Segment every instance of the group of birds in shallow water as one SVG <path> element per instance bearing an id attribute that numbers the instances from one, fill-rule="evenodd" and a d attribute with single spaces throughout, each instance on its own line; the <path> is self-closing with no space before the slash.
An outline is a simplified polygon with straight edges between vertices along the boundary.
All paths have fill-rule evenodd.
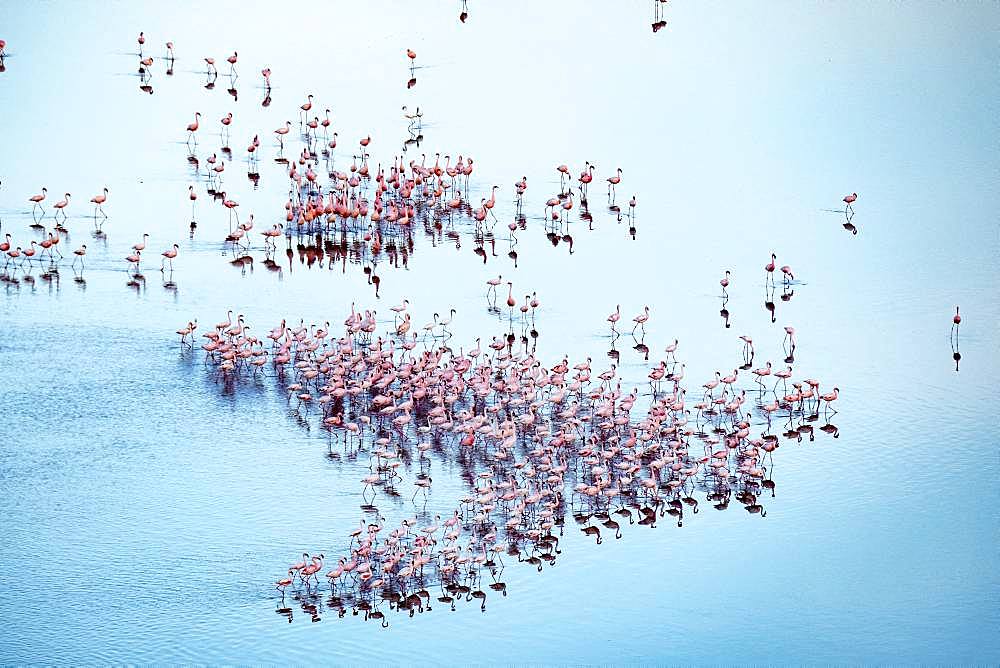
<path id="1" fill-rule="evenodd" d="M 227 387 L 273 375 L 298 419 L 328 432 L 330 458 L 369 464 L 359 482 L 367 514 L 336 557 L 308 556 L 292 565 L 275 586 L 283 593 L 279 609 L 285 615 L 284 592 L 292 587 L 305 610 L 318 614 L 321 578 L 329 582 L 329 604 L 343 613 L 349 608 L 371 614 L 383 602 L 411 613 L 430 608 L 430 589 L 437 588 L 436 599 L 452 606 L 463 596 L 485 602 L 484 577 L 506 590 L 500 578 L 506 556 L 541 567 L 556 560 L 568 513 L 599 544 L 608 532 L 620 539 L 624 523 L 653 526 L 667 514 L 679 525 L 698 511 L 702 494 L 720 511 L 736 499 L 749 514 L 767 515 L 759 497 L 764 490 L 774 491 L 772 458 L 781 438 L 770 430 L 776 416 L 785 422 L 784 439 L 812 439 L 821 412 L 827 419 L 820 429 L 836 436 L 837 428 L 828 422 L 840 390 L 822 392 L 818 379 L 793 380 L 792 368 L 771 373 L 771 363 L 753 371 L 754 384 L 743 383 L 741 371 L 751 368 L 754 352 L 750 337 L 743 337 L 742 363 L 730 373 L 718 372 L 695 390 L 688 390 L 676 340 L 666 348 L 663 359 L 650 368 L 642 388 L 625 391 L 616 365 L 597 371 L 589 358 L 574 364 L 567 357 L 550 364 L 514 349 L 502 335 L 457 352 L 447 344 L 447 323 L 423 339 L 399 325 L 407 321 L 409 302 L 393 307 L 393 322 L 378 320 L 376 311 L 351 309 L 338 337 L 329 324 L 289 326 L 285 321 L 258 337 L 242 315 L 228 317 L 201 335 L 205 360 L 217 381 Z M 459 463 L 468 492 L 432 516 L 425 508 L 433 496 L 432 459 Z M 390 524 L 374 502 L 381 497 L 393 504 L 407 498 L 416 506 L 417 516 Z M 178 330 L 183 345 L 193 351 L 198 337 L 197 320 Z M 412 487 L 402 490 L 406 473 L 413 469 Z M 649 311 L 635 318 L 636 327 L 644 326 Z"/>
<path id="2" fill-rule="evenodd" d="M 572 365 L 567 358 L 546 365 L 531 352 L 515 351 L 508 335 L 494 336 L 484 350 L 479 339 L 468 353 L 449 348 L 451 313 L 424 326 L 421 340 L 404 302 L 381 337 L 375 311 L 352 311 L 337 339 L 328 326 L 280 325 L 258 339 L 241 316 L 215 325 L 201 347 L 220 382 L 231 385 L 261 375 L 273 374 L 298 414 L 329 432 L 330 455 L 355 461 L 368 457 L 368 474 L 359 480 L 367 514 L 333 558 L 306 553 L 274 584 L 282 595 L 279 611 L 291 618 L 284 590 L 292 589 L 306 612 L 316 617 L 321 605 L 319 578 L 329 582 L 329 606 L 388 623 L 379 605 L 410 612 L 430 610 L 432 597 L 453 609 L 461 600 L 487 602 L 483 586 L 507 595 L 501 577 L 505 555 L 541 568 L 556 561 L 568 514 L 599 544 L 609 532 L 620 539 L 623 523 L 652 526 L 668 513 L 678 526 L 699 510 L 698 493 L 722 511 L 735 499 L 751 514 L 767 515 L 759 496 L 774 489 L 772 456 L 781 439 L 771 431 L 774 418 L 784 421 L 786 440 L 812 439 L 821 411 L 826 419 L 820 430 L 838 436 L 829 418 L 840 391 L 821 392 L 817 379 L 794 380 L 792 367 L 754 366 L 753 339 L 743 335 L 742 360 L 730 373 L 719 371 L 689 395 L 676 340 L 664 349 L 665 356 L 649 369 L 646 388 L 625 393 L 615 364 L 596 374 L 590 358 Z M 461 222 L 473 229 L 477 253 L 486 261 L 493 236 L 497 185 L 475 206 L 470 187 L 473 159 L 437 154 L 432 162 L 395 156 L 387 167 L 370 168 L 370 135 L 360 140 L 350 166 L 341 172 L 332 165 L 337 139 L 328 114 L 310 117 L 312 94 L 300 108 L 301 151 L 293 159 L 283 157 L 291 121 L 273 132 L 289 184 L 283 219 L 261 231 L 266 261 L 273 261 L 277 239 L 298 236 L 300 255 L 359 260 L 378 291 L 375 257 L 389 244 L 412 253 L 412 227 L 421 226 L 432 236 Z M 7 232 L 1 246 L 4 277 L 47 259 L 50 268 L 59 264 L 71 193 L 53 205 L 52 231 L 45 225 L 47 188 L 28 199 L 40 237 L 18 245 Z M 391 524 L 374 504 L 377 497 L 431 499 L 433 457 L 459 462 L 469 492 L 432 518 L 427 511 Z M 560 191 L 547 200 L 542 218 L 549 234 L 565 230 L 576 204 L 582 221 L 591 222 L 587 194 L 596 168 L 588 162 L 571 187 L 574 169 L 559 164 Z M 240 222 L 237 202 L 220 189 L 226 163 L 213 155 L 209 162 L 207 193 L 227 210 L 230 225 L 225 241 L 237 259 L 246 257 L 254 224 L 252 214 Z M 522 203 L 529 184 L 524 176 L 513 185 L 515 220 L 508 224 L 511 258 L 516 262 L 516 232 L 527 227 Z M 606 177 L 608 211 L 628 220 L 635 236 L 635 194 L 624 213 L 615 201 L 623 170 Z M 777 270 L 786 289 L 796 279 L 790 266 L 777 267 L 774 254 L 765 268 L 765 285 L 774 288 Z M 103 234 L 108 187 L 92 198 L 95 234 Z M 256 134 L 247 147 L 248 176 L 257 184 L 260 141 Z M 129 271 L 139 274 L 147 234 L 125 259 Z M 538 298 L 532 293 L 519 307 L 523 324 L 534 321 Z M 199 325 L 194 320 L 177 331 L 183 344 L 193 349 Z M 846 230 L 858 234 L 852 222 L 857 192 L 843 198 Z M 224 155 L 228 155 L 232 113 L 219 120 Z M 139 33 L 141 73 L 146 84 L 153 62 L 141 52 L 146 37 Z M 172 267 L 180 246 L 174 244 L 162 253 L 161 270 Z M 960 315 L 956 307 L 951 332 L 957 368 Z M 785 326 L 784 352 L 793 360 L 795 329 Z M 645 330 L 649 307 L 632 319 L 632 333 Z M 498 279 L 488 281 L 490 309 L 497 309 Z M 194 148 L 202 117 L 187 126 L 188 143 Z M 508 282 L 507 306 L 513 322 L 518 303 Z M 410 130 L 420 125 L 422 113 L 404 110 Z M 412 494 L 400 492 L 407 470 L 413 469 Z M 263 69 L 267 106 L 271 101 L 270 68 Z M 655 0 L 654 33 L 666 25 Z M 215 59 L 205 58 L 206 74 L 214 83 Z M 731 272 L 727 270 L 719 283 L 727 300 Z M 194 231 L 197 192 L 189 188 Z M 614 338 L 621 311 L 608 316 Z M 226 58 L 235 79 L 238 53 Z M 82 269 L 87 246 L 73 252 Z M 166 43 L 172 70 L 174 45 Z M 0 39 L 0 67 L 6 44 Z"/>

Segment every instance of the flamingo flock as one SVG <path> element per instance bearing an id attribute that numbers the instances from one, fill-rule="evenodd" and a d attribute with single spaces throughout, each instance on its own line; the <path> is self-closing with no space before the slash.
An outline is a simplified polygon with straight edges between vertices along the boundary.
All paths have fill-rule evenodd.
<path id="1" fill-rule="evenodd" d="M 243 315 L 230 313 L 202 336 L 204 357 L 217 381 L 228 386 L 261 375 L 273 375 L 293 409 L 329 433 L 330 454 L 368 462 L 367 472 L 358 479 L 361 494 L 374 519 L 361 521 L 341 549 L 322 550 L 335 555 L 326 574 L 326 556 L 307 556 L 290 566 L 274 586 L 283 594 L 289 586 L 314 593 L 325 576 L 334 599 L 357 603 L 387 598 L 423 609 L 428 585 L 438 586 L 443 601 L 468 587 L 480 592 L 484 575 L 495 577 L 503 570 L 503 554 L 538 565 L 556 556 L 568 512 L 598 544 L 607 530 L 620 539 L 623 522 L 652 526 L 667 514 L 681 526 L 687 514 L 697 513 L 701 493 L 721 511 L 736 498 L 750 514 L 767 515 L 759 500 L 779 438 L 770 428 L 776 416 L 786 421 L 786 438 L 814 437 L 813 421 L 822 413 L 827 419 L 822 430 L 837 435 L 829 420 L 840 389 L 822 393 L 818 379 L 793 380 L 792 368 L 774 374 L 779 382 L 765 386 L 772 365 L 757 371 L 757 385 L 740 388 L 740 370 L 714 376 L 694 392 L 685 383 L 684 364 L 676 361 L 677 341 L 666 348 L 667 356 L 650 368 L 642 393 L 637 386 L 626 392 L 616 367 L 594 370 L 590 358 L 572 365 L 566 357 L 551 364 L 511 348 L 503 337 L 494 336 L 488 346 L 459 353 L 439 341 L 429 344 L 398 324 L 408 321 L 409 300 L 394 308 L 392 324 L 379 322 L 376 311 L 352 309 L 337 336 L 328 324 L 291 326 L 285 321 L 258 336 Z M 374 504 L 377 499 L 407 498 L 419 508 L 433 496 L 432 458 L 448 458 L 467 467 L 468 492 L 438 515 L 389 524 Z M 196 319 L 178 330 L 183 346 L 193 347 Z M 416 470 L 409 490 L 402 492 L 407 467 Z"/>
<path id="2" fill-rule="evenodd" d="M 750 515 L 765 517 L 764 492 L 774 493 L 774 453 L 782 441 L 813 440 L 816 430 L 839 436 L 831 422 L 841 391 L 795 373 L 796 328 L 783 325 L 784 365 L 769 361 L 755 368 L 754 339 L 743 334 L 741 350 L 702 383 L 689 384 L 675 338 L 639 382 L 624 378 L 616 364 L 594 369 L 592 358 L 541 360 L 534 351 L 515 349 L 513 333 L 481 337 L 457 352 L 450 346 L 456 309 L 442 310 L 424 325 L 415 324 L 409 300 L 402 300 L 389 324 L 372 309 L 352 310 L 335 332 L 330 323 L 289 325 L 285 319 L 265 333 L 234 312 L 201 335 L 206 368 L 223 387 L 271 376 L 293 412 L 327 432 L 330 455 L 363 463 L 357 483 L 366 516 L 341 540 L 316 537 L 323 546 L 276 570 L 274 586 L 283 600 L 290 589 L 312 615 L 325 578 L 331 607 L 357 610 L 387 626 L 380 604 L 411 613 L 431 608 L 431 597 L 453 609 L 464 599 L 486 607 L 487 589 L 507 593 L 500 578 L 507 557 L 541 570 L 560 556 L 568 515 L 595 544 L 623 537 L 625 524 L 653 527 L 667 514 L 679 528 L 707 505 L 723 512 L 734 501 Z M 291 268 L 294 238 L 301 263 L 329 267 L 358 263 L 379 297 L 381 258 L 404 268 L 413 251 L 414 228 L 460 247 L 459 228 L 472 234 L 474 251 L 486 264 L 500 239 L 517 268 L 517 233 L 527 229 L 528 178 L 473 190 L 471 177 L 480 173 L 468 150 L 408 155 L 409 147 L 422 141 L 422 111 L 401 107 L 411 136 L 391 158 L 374 156 L 384 138 L 355 132 L 349 159 L 336 164 L 339 131 L 316 95 L 308 92 L 298 106 L 298 128 L 288 119 L 276 128 L 243 128 L 231 111 L 219 120 L 220 152 L 205 156 L 206 194 L 226 212 L 228 228 L 218 242 L 232 254 L 232 264 L 246 268 L 255 239 L 272 269 L 282 237 Z M 620 206 L 616 196 L 625 174 L 621 166 L 602 174 L 587 160 L 583 167 L 557 164 L 558 190 L 535 208 L 549 240 L 573 247 L 571 224 L 593 222 L 588 193 L 596 177 L 605 179 L 607 209 L 635 235 L 637 193 Z M 282 169 L 288 191 L 260 229 L 224 185 L 232 160 L 232 131 L 245 133 L 248 177 L 257 185 L 262 136 Z M 67 192 L 46 211 L 48 189 L 27 198 L 41 239 L 15 240 L 9 232 L 0 243 L 4 273 L 43 263 L 58 267 L 73 195 Z M 534 328 L 538 291 L 515 290 L 499 273 L 485 282 L 488 308 Z M 439 502 L 431 473 L 437 459 L 462 468 L 466 494 Z M 775 323 L 773 295 L 779 270 L 786 302 L 791 296 L 796 274 L 772 252 L 765 270 L 765 305 Z M 201 179 L 198 139 L 206 134 L 198 110 L 184 127 L 189 162 Z M 130 276 L 141 276 L 149 234 L 144 234 L 122 259 Z M 144 53 L 146 36 L 138 33 L 140 87 L 148 93 L 155 60 Z M 199 324 L 195 317 L 175 330 L 185 351 L 196 349 Z M 96 232 L 102 235 L 110 189 L 91 197 Z M 516 206 L 514 218 L 496 232 L 498 191 Z M 606 318 L 614 342 L 631 314 L 619 305 Z M 643 343 L 654 309 L 647 305 L 630 318 Z M 181 247 L 175 242 L 161 252 L 161 272 L 172 271 Z M 721 280 L 724 322 L 730 326 L 726 303 L 735 273 L 726 269 Z M 382 512 L 410 502 L 414 515 L 390 522 Z M 843 197 L 846 228 L 853 232 L 855 192 Z M 203 57 L 207 89 L 218 77 L 215 57 Z M 406 48 L 410 89 L 416 84 L 416 51 Z M 960 316 L 956 306 L 951 330 L 957 369 Z M 271 105 L 271 68 L 263 68 L 264 106 Z M 233 93 L 239 57 L 235 50 L 226 59 Z M 654 1 L 653 33 L 666 26 L 659 0 Z M 196 188 L 188 186 L 192 235 L 196 226 Z M 73 251 L 72 267 L 85 267 L 86 244 Z M 175 59 L 173 42 L 166 42 L 169 76 Z M 427 503 L 444 509 L 430 517 Z M 460 20 L 469 18 L 464 0 Z"/>

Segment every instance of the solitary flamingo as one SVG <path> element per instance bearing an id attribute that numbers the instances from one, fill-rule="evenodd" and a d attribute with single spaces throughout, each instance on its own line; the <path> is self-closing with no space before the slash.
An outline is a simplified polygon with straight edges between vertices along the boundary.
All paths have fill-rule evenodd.
<path id="1" fill-rule="evenodd" d="M 858 196 L 856 192 L 851 194 L 844 197 L 843 200 L 846 206 L 845 211 L 850 210 L 853 214 L 853 203 L 857 200 Z"/>
<path id="2" fill-rule="evenodd" d="M 86 253 L 87 246 L 84 243 L 80 248 L 73 251 L 75 256 L 74 260 L 72 264 L 74 267 L 78 259 L 81 263 L 81 271 L 84 267 L 83 257 Z"/>
<path id="3" fill-rule="evenodd" d="M 95 195 L 90 201 L 95 204 L 95 212 L 94 214 L 95 220 L 98 210 L 106 220 L 107 217 L 102 207 L 102 206 L 107 200 L 109 189 L 105 187 L 102 194 Z"/>
<path id="4" fill-rule="evenodd" d="M 787 285 L 795 278 L 791 269 L 788 265 L 783 265 L 780 269 L 783 274 L 783 283 Z"/>
<path id="5" fill-rule="evenodd" d="M 620 305 L 616 305 L 616 311 L 607 317 L 607 321 L 611 323 L 612 333 L 616 332 L 616 324 L 620 319 Z"/>
<path id="6" fill-rule="evenodd" d="M 957 339 L 958 332 L 960 323 L 961 323 L 962 319 L 959 313 L 959 308 L 957 305 L 955 314 L 952 319 L 953 323 L 952 332 L 952 336 Z"/>
<path id="7" fill-rule="evenodd" d="M 489 301 L 495 302 L 496 298 L 496 290 L 498 286 L 502 281 L 502 276 L 498 275 L 496 279 L 487 279 L 488 290 L 486 295 L 488 300 Z M 491 301 L 490 299 L 491 292 L 494 298 Z"/>
<path id="8" fill-rule="evenodd" d="M 643 334 L 645 334 L 645 324 L 649 318 L 649 307 L 645 306 L 642 314 L 636 316 L 633 320 L 635 324 L 633 328 L 632 332 L 633 336 L 636 328 L 641 326 Z"/>
<path id="9" fill-rule="evenodd" d="M 209 57 L 205 57 L 204 60 L 206 64 L 206 75 L 217 74 L 217 70 L 215 66 L 215 62 L 214 58 Z"/>
<path id="10" fill-rule="evenodd" d="M 141 251 L 137 250 L 135 252 L 129 255 L 125 258 L 130 265 L 130 269 L 134 269 L 135 273 L 138 273 L 140 265 L 141 257 Z"/>
<path id="11" fill-rule="evenodd" d="M 34 216 L 35 208 L 41 209 L 42 216 L 44 217 L 45 213 L 44 209 L 41 205 L 41 202 L 45 200 L 47 193 L 47 188 L 43 187 L 41 193 L 33 196 L 29 198 L 29 201 L 33 203 L 32 215 Z"/>
<path id="12" fill-rule="evenodd" d="M 773 273 L 775 270 L 775 264 L 776 256 L 773 252 L 771 255 L 771 261 L 765 265 L 765 283 L 766 285 L 769 279 L 772 286 L 774 283 L 773 277 Z"/>
<path id="13" fill-rule="evenodd" d="M 53 206 L 57 211 L 54 217 L 58 218 L 57 217 L 59 213 L 62 213 L 64 222 L 67 218 L 65 209 L 68 205 L 70 201 L 71 195 L 70 193 L 64 193 L 64 199 L 56 202 Z"/>
<path id="14" fill-rule="evenodd" d="M 616 175 L 607 179 L 608 185 L 608 195 L 609 199 L 614 200 L 615 189 L 616 185 L 620 184 L 621 181 L 622 169 L 618 167 Z"/>
<path id="15" fill-rule="evenodd" d="M 227 61 L 231 66 L 230 76 L 233 76 L 235 73 L 235 65 L 237 61 L 237 53 L 235 50 L 231 57 L 227 57 Z"/>
<path id="16" fill-rule="evenodd" d="M 280 148 L 283 149 L 283 137 L 290 132 L 290 121 L 286 121 L 286 123 L 284 127 L 276 129 L 274 132 L 279 138 Z"/>
<path id="17" fill-rule="evenodd" d="M 228 129 L 231 124 L 233 116 L 232 112 L 228 112 L 227 115 L 220 120 L 222 127 L 220 131 L 220 138 L 224 136 L 226 140 L 224 140 L 228 145 Z"/>
<path id="18" fill-rule="evenodd" d="M 145 250 L 146 245 L 146 241 L 150 235 L 147 233 L 142 234 L 142 240 L 132 246 L 132 249 L 136 251 L 141 251 Z"/>
<path id="19" fill-rule="evenodd" d="M 169 261 L 171 271 L 173 271 L 172 260 L 177 257 L 178 252 L 179 248 L 178 244 L 173 244 L 172 248 L 165 251 L 161 253 L 164 259 L 165 260 L 161 260 L 161 272 L 165 271 L 163 263 Z"/>
<path id="20" fill-rule="evenodd" d="M 559 164 L 556 169 L 560 172 L 560 188 L 562 191 L 564 184 L 564 180 L 570 178 L 570 172 L 569 167 L 565 164 Z"/>
<path id="21" fill-rule="evenodd" d="M 307 95 L 307 102 L 299 106 L 301 110 L 300 115 L 300 125 L 301 125 L 306 114 L 311 110 L 312 106 L 313 95 Z"/>
<path id="22" fill-rule="evenodd" d="M 195 134 L 199 127 L 200 112 L 195 112 L 195 121 L 192 123 L 187 125 L 187 130 L 189 133 L 187 142 L 190 143 L 192 138 L 195 138 Z"/>
<path id="23" fill-rule="evenodd" d="M 839 388 L 835 387 L 833 392 L 821 395 L 819 399 L 822 401 L 828 402 L 827 403 L 825 412 L 830 410 L 832 402 L 838 399 L 839 395 Z"/>
<path id="24" fill-rule="evenodd" d="M 730 282 L 729 277 L 731 272 L 726 269 L 724 278 L 719 281 L 723 291 L 723 295 L 727 296 L 727 288 Z"/>

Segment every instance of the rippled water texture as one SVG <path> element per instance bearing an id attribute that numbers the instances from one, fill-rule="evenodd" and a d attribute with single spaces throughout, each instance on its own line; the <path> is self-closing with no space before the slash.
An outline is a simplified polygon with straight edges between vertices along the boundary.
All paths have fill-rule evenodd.
<path id="1" fill-rule="evenodd" d="M 27 198 L 48 187 L 46 226 L 63 192 L 73 193 L 62 252 L 87 244 L 86 270 L 22 273 L 0 284 L 0 499 L 0 662 L 180 662 L 560 663 L 597 662 L 1000 662 L 996 385 L 998 358 L 998 57 L 996 4 L 669 3 L 656 15 L 652 2 L 469 2 L 464 24 L 461 1 L 331 3 L 330 7 L 176 3 L 159 6 L 0 2 L 7 55 L 0 78 L 0 232 L 37 240 Z M 418 613 L 387 613 L 388 626 L 323 608 L 316 624 L 290 592 L 291 624 L 272 585 L 303 551 L 341 551 L 360 516 L 367 458 L 329 458 L 330 436 L 294 410 L 273 378 L 224 386 L 172 333 L 197 316 L 204 329 L 236 308 L 262 333 L 281 320 L 340 323 L 352 306 L 375 308 L 383 331 L 393 326 L 389 307 L 409 298 L 415 325 L 455 308 L 453 347 L 507 333 L 507 314 L 488 311 L 485 280 L 500 275 L 542 302 L 529 343 L 545 361 L 593 359 L 596 372 L 610 365 L 607 317 L 620 304 L 624 322 L 650 305 L 646 338 L 616 342 L 623 389 L 648 392 L 647 372 L 676 337 L 690 388 L 740 364 L 740 333 L 753 336 L 759 364 L 783 365 L 783 326 L 796 327 L 795 371 L 842 390 L 832 428 L 801 439 L 782 437 L 762 515 L 704 507 L 679 528 L 666 517 L 655 529 L 633 526 L 597 545 L 568 518 L 558 559 L 541 567 L 510 562 L 481 612 L 477 599 Z M 317 251 L 295 237 L 267 259 L 258 232 L 284 220 L 288 183 L 272 130 L 292 121 L 284 156 L 299 154 L 298 108 L 311 92 L 339 135 L 331 169 L 346 170 L 367 135 L 372 166 L 438 154 L 473 156 L 471 207 L 498 185 L 493 234 L 477 241 L 469 216 L 436 227 L 421 223 L 377 257 L 378 297 L 352 240 Z M 232 263 L 226 211 L 206 193 L 206 159 L 214 152 L 228 160 L 220 189 L 255 217 L 253 262 Z M 597 166 L 585 221 L 578 200 L 567 224 L 545 229 L 545 201 L 559 191 L 559 163 L 579 174 L 586 160 Z M 427 511 L 446 512 L 467 488 L 458 466 L 437 457 Z M 762 269 L 772 253 L 795 270 L 795 285 L 768 295 Z M 378 507 L 393 522 L 415 513 L 411 483 Z M 608 209 L 605 179 L 621 167 L 617 206 L 637 195 L 634 219 Z M 142 281 L 129 276 L 124 258 L 145 232 L 151 235 Z M 89 197 L 109 187 L 104 237 L 94 236 Z M 260 134 L 259 181 L 247 179 L 246 146 Z M 232 162 L 220 153 L 219 120 L 231 111 Z M 201 112 L 195 173 L 183 130 Z M 152 77 L 138 76 L 135 37 L 143 30 Z M 158 252 L 179 244 L 175 270 L 160 277 Z M 955 304 L 963 313 L 957 360 L 948 336 Z M 855 190 L 854 234 L 845 229 L 842 197 Z M 206 90 L 204 56 L 216 58 L 220 77 Z M 519 218 L 512 185 L 524 175 L 528 184 Z M 410 133 L 401 106 L 423 113 L 419 129 Z M 174 42 L 173 75 L 166 75 L 165 41 Z M 225 58 L 236 50 L 239 78 L 232 82 Z M 269 106 L 259 70 L 272 68 Z M 198 192 L 193 237 L 188 185 Z M 717 282 L 731 270 L 726 303 Z M 753 433 L 768 428 L 758 412 Z"/>

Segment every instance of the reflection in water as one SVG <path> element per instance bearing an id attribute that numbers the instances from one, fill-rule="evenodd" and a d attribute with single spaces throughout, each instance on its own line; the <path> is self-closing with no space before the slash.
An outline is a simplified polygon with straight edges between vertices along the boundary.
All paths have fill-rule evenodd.
<path id="1" fill-rule="evenodd" d="M 663 15 L 664 14 L 663 5 L 666 5 L 667 0 L 653 0 L 653 17 L 651 26 L 654 33 L 656 33 L 667 25 L 667 22 Z"/>
<path id="2" fill-rule="evenodd" d="M 955 362 L 955 371 L 959 371 L 959 362 L 961 359 L 961 355 L 959 351 L 959 329 L 962 319 L 959 312 L 959 308 L 957 305 L 955 313 L 952 319 L 952 325 L 950 337 L 951 338 L 952 354 L 953 361 Z"/>
<path id="3" fill-rule="evenodd" d="M 556 562 L 567 513 L 598 545 L 608 536 L 623 537 L 623 523 L 652 527 L 667 514 L 678 527 L 699 512 L 699 494 L 723 511 L 735 498 L 749 514 L 767 516 L 759 497 L 768 489 L 774 497 L 773 454 L 781 439 L 771 431 L 773 416 L 780 413 L 785 440 L 814 440 L 813 426 L 822 407 L 828 416 L 840 390 L 820 396 L 818 380 L 791 382 L 792 368 L 774 373 L 777 383 L 768 390 L 760 380 L 771 371 L 758 371 L 756 401 L 747 402 L 747 389 L 737 390 L 739 371 L 705 384 L 699 402 L 689 403 L 674 342 L 649 374 L 649 394 L 623 393 L 616 365 L 592 377 L 590 360 L 571 366 L 568 358 L 546 367 L 532 354 L 512 350 L 513 337 L 494 337 L 488 350 L 457 354 L 447 344 L 453 311 L 427 325 L 421 351 L 405 303 L 395 308 L 391 330 L 380 337 L 374 312 L 352 310 L 340 338 L 332 339 L 329 326 L 277 326 L 266 335 L 271 349 L 251 333 L 242 316 L 228 317 L 202 336 L 211 375 L 227 394 L 271 371 L 296 422 L 309 431 L 315 422 L 328 433 L 328 457 L 334 460 L 369 460 L 369 473 L 360 480 L 364 517 L 330 570 L 324 573 L 325 555 L 304 555 L 275 586 L 283 594 L 278 613 L 291 620 L 285 590 L 292 587 L 292 599 L 315 621 L 325 605 L 342 617 L 348 610 L 387 625 L 381 610 L 413 613 L 431 609 L 431 589 L 451 610 L 459 600 L 476 601 L 485 612 L 487 589 L 503 592 L 504 554 L 542 570 Z M 442 515 L 427 510 L 435 479 L 429 473 L 436 459 L 456 468 L 468 491 Z M 409 498 L 418 515 L 393 527 L 382 514 Z M 184 348 L 190 351 L 196 320 L 178 330 Z M 648 307 L 634 321 L 633 335 L 649 319 Z M 495 303 L 500 277 L 489 283 L 487 297 Z M 645 414 L 631 414 L 641 395 L 648 404 Z M 324 602 L 319 576 L 329 581 L 330 597 Z M 520 316 L 526 323 L 532 302 L 529 298 Z M 764 428 L 758 438 L 750 436 L 754 422 Z M 614 334 L 620 309 L 610 317 Z M 838 435 L 828 422 L 820 430 Z M 751 342 L 744 336 L 744 362 Z"/>

